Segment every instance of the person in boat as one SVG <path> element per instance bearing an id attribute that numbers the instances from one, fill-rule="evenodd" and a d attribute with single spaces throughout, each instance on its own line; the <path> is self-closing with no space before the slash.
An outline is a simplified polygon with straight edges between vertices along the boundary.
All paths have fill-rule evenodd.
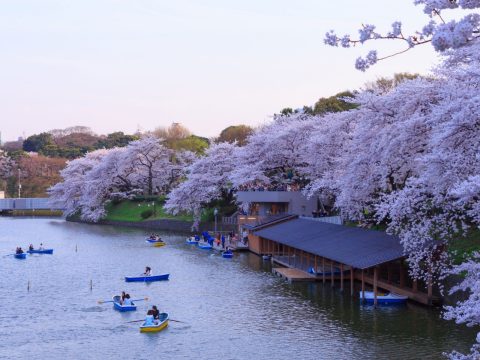
<path id="1" fill-rule="evenodd" d="M 149 326 L 156 325 L 155 319 L 153 314 L 153 310 L 149 309 L 151 310 L 148 310 L 147 314 L 145 319 L 144 326 Z"/>
<path id="2" fill-rule="evenodd" d="M 134 305 L 131 299 L 129 294 L 127 294 L 126 293 L 125 298 L 122 305 L 124 305 L 129 306 Z"/>
<path id="3" fill-rule="evenodd" d="M 17 247 L 16 250 L 16 254 L 20 254 L 24 253 L 23 249 L 21 247 Z"/>
<path id="4" fill-rule="evenodd" d="M 34 250 L 34 248 L 32 244 L 29 245 L 29 250 L 32 251 Z"/>
<path id="5" fill-rule="evenodd" d="M 145 272 L 142 274 L 146 276 L 151 276 L 151 269 L 148 265 L 145 269 Z"/>
<path id="6" fill-rule="evenodd" d="M 125 300 L 126 296 L 126 295 L 125 291 L 122 291 L 122 293 L 120 297 L 120 304 L 123 304 Z"/>
<path id="7" fill-rule="evenodd" d="M 153 305 L 151 311 L 153 316 L 155 320 L 159 320 L 159 317 L 160 313 L 157 307 L 158 306 Z"/>
<path id="8" fill-rule="evenodd" d="M 39 250 L 43 250 L 43 243 L 40 243 Z"/>

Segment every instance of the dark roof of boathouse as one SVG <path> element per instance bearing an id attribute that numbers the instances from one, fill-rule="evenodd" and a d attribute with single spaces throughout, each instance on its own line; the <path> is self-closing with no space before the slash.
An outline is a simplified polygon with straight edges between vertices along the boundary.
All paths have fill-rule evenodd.
<path id="1" fill-rule="evenodd" d="M 404 257 L 403 250 L 398 237 L 389 235 L 384 232 L 327 223 L 305 219 L 294 219 L 253 232 L 255 235 L 319 256 L 360 269 L 364 269 Z"/>

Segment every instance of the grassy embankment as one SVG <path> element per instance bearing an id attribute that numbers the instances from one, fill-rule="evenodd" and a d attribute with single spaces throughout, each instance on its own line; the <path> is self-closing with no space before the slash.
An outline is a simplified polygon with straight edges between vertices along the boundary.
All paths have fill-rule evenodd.
<path id="1" fill-rule="evenodd" d="M 461 237 L 454 240 L 450 245 L 449 250 L 452 255 L 454 263 L 459 264 L 467 258 L 474 252 L 480 252 L 480 229 L 476 228 L 469 231 L 465 237 Z"/>
<path id="2" fill-rule="evenodd" d="M 164 201 L 163 199 L 157 199 L 154 206 L 152 201 L 122 201 L 118 203 L 111 203 L 106 206 L 107 214 L 104 220 L 119 221 L 127 221 L 134 222 L 164 219 L 170 219 L 186 221 L 193 221 L 193 218 L 191 214 L 180 214 L 175 216 L 167 213 L 166 212 L 163 207 Z M 151 211 L 152 215 L 146 218 L 142 218 L 142 213 L 145 211 Z"/>

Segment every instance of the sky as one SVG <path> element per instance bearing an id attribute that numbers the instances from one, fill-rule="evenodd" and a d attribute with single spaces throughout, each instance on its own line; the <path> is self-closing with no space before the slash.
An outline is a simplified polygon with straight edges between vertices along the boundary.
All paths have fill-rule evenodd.
<path id="1" fill-rule="evenodd" d="M 374 23 L 380 31 L 388 31 L 393 20 L 401 20 L 407 33 L 421 28 L 429 20 L 420 7 L 415 7 L 412 0 L 337 0 L 333 1 L 309 0 L 174 0 L 0 0 L 0 129 L 3 141 L 54 129 L 78 125 L 88 126 L 100 134 L 118 131 L 133 133 L 138 129 L 146 131 L 178 121 L 196 134 L 209 137 L 217 135 L 226 126 L 238 124 L 259 125 L 271 120 L 272 115 L 286 107 L 294 108 L 313 104 L 317 99 L 348 89 L 357 89 L 367 82 L 399 72 L 426 73 L 438 62 L 438 57 L 429 44 L 380 63 L 364 74 L 354 68 L 355 59 L 376 47 L 380 55 L 403 49 L 403 43 L 390 41 L 348 49 L 329 47 L 323 44 L 324 34 L 332 29 L 341 34 L 356 34 L 361 24 Z"/>

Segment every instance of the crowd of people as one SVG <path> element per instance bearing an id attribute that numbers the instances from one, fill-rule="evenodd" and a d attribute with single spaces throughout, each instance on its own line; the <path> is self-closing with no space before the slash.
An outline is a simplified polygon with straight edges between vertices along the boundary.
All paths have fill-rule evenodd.
<path id="1" fill-rule="evenodd" d="M 221 247 L 223 250 L 227 251 L 234 247 L 239 240 L 238 235 L 231 231 L 225 234 L 218 233 L 213 237 L 206 232 L 203 233 L 203 241 L 209 243 L 213 248 L 214 244 L 217 248 Z M 241 240 L 244 244 L 244 239 L 242 238 Z M 200 239 L 199 235 L 197 239 Z"/>
<path id="2" fill-rule="evenodd" d="M 287 192 L 294 191 L 299 191 L 303 188 L 297 183 L 279 184 L 264 184 L 260 182 L 256 182 L 252 183 L 246 184 L 239 186 L 238 190 L 241 191 L 289 191 Z"/>

